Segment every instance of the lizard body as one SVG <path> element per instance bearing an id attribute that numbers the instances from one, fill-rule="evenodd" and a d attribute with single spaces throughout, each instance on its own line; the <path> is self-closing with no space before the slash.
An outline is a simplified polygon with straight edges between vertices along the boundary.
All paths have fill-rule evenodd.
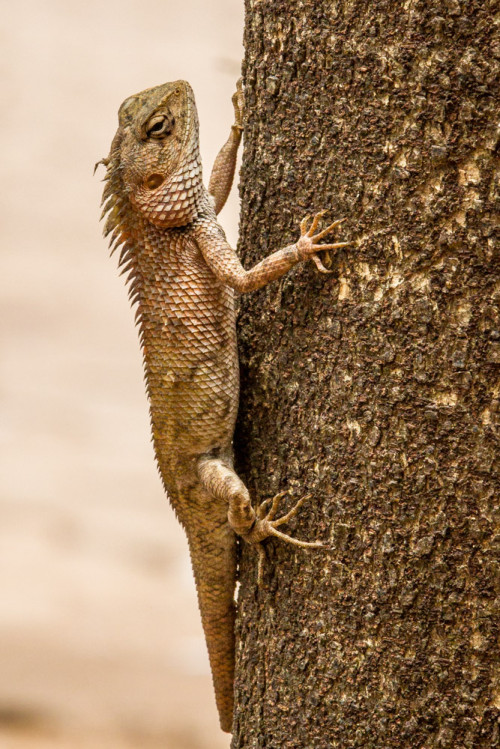
<path id="1" fill-rule="evenodd" d="M 307 229 L 307 218 L 301 223 L 301 237 L 296 244 L 277 251 L 246 272 L 215 217 L 226 201 L 233 179 L 238 145 L 241 139 L 243 95 L 239 87 L 233 98 L 236 120 L 229 138 L 216 159 L 208 190 L 203 186 L 198 137 L 198 121 L 193 93 L 188 83 L 179 81 L 152 88 L 126 99 L 119 110 L 119 124 L 108 158 L 103 161 L 107 168 L 103 215 L 107 215 L 105 234 L 111 233 L 111 248 L 121 247 L 120 264 L 128 274 L 129 289 L 140 330 L 155 452 L 162 481 L 172 505 L 187 535 L 222 730 L 231 731 L 233 704 L 236 535 L 257 546 L 262 560 L 261 540 L 273 535 L 300 546 L 319 546 L 288 537 L 277 528 L 296 514 L 303 500 L 282 518 L 274 519 L 281 494 L 274 498 L 269 512 L 264 502 L 256 512 L 252 507 L 248 491 L 233 469 L 232 441 L 238 405 L 239 385 L 234 293 L 254 290 L 281 276 L 302 260 L 313 259 L 320 270 L 325 271 L 316 252 L 346 244 L 316 245 L 339 221 L 315 235 L 319 213 Z"/>

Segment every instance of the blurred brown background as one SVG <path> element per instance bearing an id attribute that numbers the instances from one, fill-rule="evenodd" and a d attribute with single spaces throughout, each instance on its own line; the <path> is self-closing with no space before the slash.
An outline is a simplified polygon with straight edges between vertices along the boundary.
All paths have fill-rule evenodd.
<path id="1" fill-rule="evenodd" d="M 179 78 L 189 79 L 197 95 L 206 181 L 216 152 L 227 136 L 232 120 L 231 95 L 240 70 L 243 9 L 236 0 L 182 0 L 60 1 L 4 0 L 0 21 L 2 192 L 0 232 L 1 335 L 0 640 L 0 748 L 5 749 L 166 747 L 170 749 L 226 748 L 230 740 L 219 731 L 208 665 L 184 537 L 163 494 L 153 459 L 138 342 L 123 282 L 107 252 L 98 223 L 103 171 L 92 177 L 93 164 L 107 153 L 115 130 L 117 109 L 124 98 L 145 88 Z M 235 192 L 221 219 L 232 242 L 236 239 L 238 200 Z"/>

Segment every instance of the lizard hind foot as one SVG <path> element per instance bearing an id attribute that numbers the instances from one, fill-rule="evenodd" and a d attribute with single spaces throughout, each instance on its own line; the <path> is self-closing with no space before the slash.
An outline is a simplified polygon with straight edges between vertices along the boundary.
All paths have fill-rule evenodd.
<path id="1" fill-rule="evenodd" d="M 257 509 L 257 519 L 250 533 L 244 538 L 247 542 L 255 544 L 258 554 L 258 573 L 257 578 L 259 587 L 261 587 L 263 578 L 263 570 L 266 557 L 265 550 L 262 542 L 271 535 L 287 543 L 304 548 L 321 548 L 325 545 L 318 541 L 312 542 L 302 541 L 280 531 L 278 527 L 284 524 L 297 515 L 304 502 L 312 496 L 306 495 L 297 501 L 290 511 L 281 517 L 275 518 L 281 499 L 289 492 L 284 491 L 269 499 L 264 500 Z"/>

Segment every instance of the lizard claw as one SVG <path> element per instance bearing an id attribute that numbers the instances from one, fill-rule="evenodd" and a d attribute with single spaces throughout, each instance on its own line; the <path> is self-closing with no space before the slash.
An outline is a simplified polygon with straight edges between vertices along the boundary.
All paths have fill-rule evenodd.
<path id="1" fill-rule="evenodd" d="M 333 272 L 333 270 L 326 268 L 317 254 L 313 254 L 311 258 L 320 272 L 326 274 L 334 273 Z M 329 254 L 325 255 L 328 259 L 331 264 L 331 260 Z"/>
<path id="2" fill-rule="evenodd" d="M 320 548 L 325 545 L 318 541 L 312 542 L 301 541 L 278 530 L 278 527 L 288 522 L 291 518 L 295 517 L 303 504 L 312 495 L 307 495 L 298 500 L 291 510 L 284 515 L 276 519 L 275 516 L 281 500 L 288 492 L 284 491 L 271 498 L 264 500 L 257 509 L 257 519 L 250 533 L 244 538 L 248 542 L 256 544 L 258 555 L 258 585 L 261 586 L 263 577 L 263 567 L 265 559 L 265 550 L 261 542 L 270 536 L 273 536 L 293 545 L 304 548 Z M 270 504 L 270 509 L 266 512 Z"/>

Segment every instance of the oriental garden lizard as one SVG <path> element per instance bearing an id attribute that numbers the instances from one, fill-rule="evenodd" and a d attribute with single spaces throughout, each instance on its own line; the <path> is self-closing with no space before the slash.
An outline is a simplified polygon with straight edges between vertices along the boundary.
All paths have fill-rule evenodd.
<path id="1" fill-rule="evenodd" d="M 302 219 L 299 241 L 271 254 L 248 271 L 244 269 L 215 217 L 225 203 L 233 181 L 237 151 L 242 132 L 243 94 L 240 82 L 233 98 L 236 121 L 215 162 L 208 189 L 203 186 L 196 105 L 191 87 L 182 80 L 148 89 L 125 100 L 119 111 L 119 124 L 108 158 L 101 160 L 107 169 L 104 195 L 105 235 L 111 234 L 111 249 L 121 248 L 119 264 L 128 275 L 130 299 L 135 306 L 143 354 L 155 453 L 164 488 L 187 535 L 222 730 L 231 732 L 233 707 L 235 590 L 237 567 L 236 542 L 238 536 L 259 550 L 259 579 L 263 553 L 261 542 L 271 535 L 301 547 L 316 547 L 322 544 L 299 541 L 281 532 L 278 528 L 296 514 L 305 497 L 283 516 L 276 519 L 281 494 L 253 509 L 247 488 L 233 469 L 232 440 L 238 406 L 239 382 L 234 294 L 255 290 L 282 276 L 298 263 L 312 259 L 320 271 L 326 272 L 317 252 L 343 246 L 348 243 L 316 244 L 339 224 L 339 220 L 316 234 L 320 214 Z"/>

